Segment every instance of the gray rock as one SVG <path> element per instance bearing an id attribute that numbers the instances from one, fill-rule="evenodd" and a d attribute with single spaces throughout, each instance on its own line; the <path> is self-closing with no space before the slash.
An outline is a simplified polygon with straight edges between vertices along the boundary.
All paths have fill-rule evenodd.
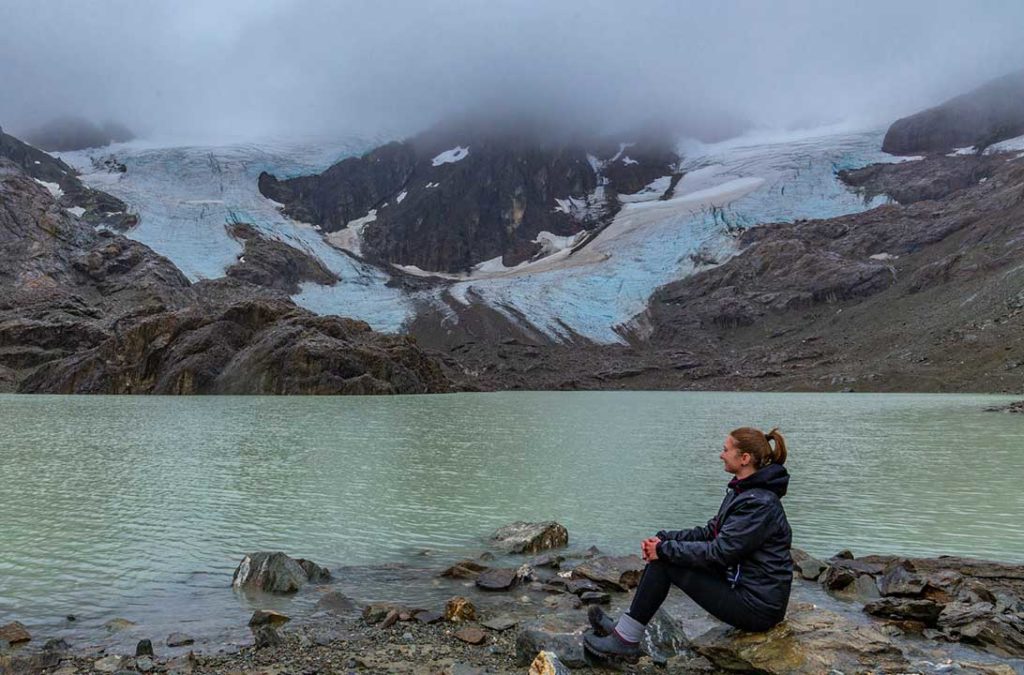
<path id="1" fill-rule="evenodd" d="M 180 632 L 176 632 L 169 635 L 166 640 L 167 647 L 176 647 L 194 644 L 195 639 L 188 635 Z"/>
<path id="2" fill-rule="evenodd" d="M 794 557 L 794 569 L 804 579 L 812 581 L 818 580 L 822 573 L 828 569 L 827 564 L 815 558 L 809 556 L 798 561 Z"/>
<path id="3" fill-rule="evenodd" d="M 481 622 L 481 625 L 491 630 L 498 632 L 502 632 L 511 628 L 518 624 L 518 620 L 505 616 L 499 616 L 488 619 Z"/>
<path id="4" fill-rule="evenodd" d="M 315 606 L 318 611 L 326 611 L 337 615 L 353 617 L 360 614 L 361 610 L 356 602 L 342 593 L 337 591 L 333 591 L 322 596 Z"/>
<path id="5" fill-rule="evenodd" d="M 477 577 L 475 583 L 478 588 L 488 591 L 506 591 L 510 589 L 519 582 L 520 579 L 517 568 L 492 568 L 480 573 Z"/>
<path id="6" fill-rule="evenodd" d="M 146 656 L 150 657 L 154 656 L 154 652 L 152 644 L 149 639 L 142 639 L 137 644 L 135 654 L 136 657 Z"/>
<path id="7" fill-rule="evenodd" d="M 888 567 L 885 572 L 878 580 L 878 587 L 883 596 L 917 596 L 925 589 L 926 581 L 913 570 L 911 564 L 906 561 L 901 561 Z"/>
<path id="8" fill-rule="evenodd" d="M 114 673 L 121 670 L 126 661 L 125 657 L 118 655 L 109 655 L 98 660 L 93 663 L 93 669 L 102 673 Z"/>
<path id="9" fill-rule="evenodd" d="M 570 624 L 556 617 L 544 618 L 521 626 L 516 637 L 515 654 L 517 664 L 521 666 L 529 666 L 540 651 L 549 651 L 555 653 L 562 662 L 570 668 L 580 668 L 587 665 L 582 638 L 582 626 Z"/>
<path id="10" fill-rule="evenodd" d="M 0 640 L 4 640 L 10 644 L 17 644 L 30 641 L 32 637 L 25 626 L 17 621 L 0 626 Z"/>
<path id="11" fill-rule="evenodd" d="M 931 600 L 889 596 L 865 604 L 864 611 L 875 616 L 904 620 L 911 620 L 920 621 L 926 625 L 934 627 L 944 606 L 938 604 Z"/>
<path id="12" fill-rule="evenodd" d="M 279 626 L 288 622 L 292 619 L 285 614 L 272 610 L 255 610 L 248 623 L 250 627 L 266 625 Z"/>
<path id="13" fill-rule="evenodd" d="M 256 552 L 245 556 L 235 570 L 232 582 L 234 588 L 244 590 L 255 590 L 272 593 L 294 593 L 308 582 L 308 574 L 299 562 L 282 552 Z"/>
<path id="14" fill-rule="evenodd" d="M 136 658 L 136 667 L 138 671 L 144 673 L 154 671 L 155 665 L 150 655 L 144 655 Z"/>
<path id="15" fill-rule="evenodd" d="M 588 591 L 580 594 L 579 597 L 581 601 L 584 605 L 599 604 L 609 604 L 611 600 L 610 595 L 605 592 L 600 592 Z"/>
<path id="16" fill-rule="evenodd" d="M 263 649 L 269 647 L 277 646 L 283 644 L 283 639 L 274 627 L 269 625 L 259 626 L 254 632 L 255 644 L 256 649 Z"/>
<path id="17" fill-rule="evenodd" d="M 637 586 L 645 565 L 640 557 L 633 555 L 620 557 L 606 556 L 601 556 L 586 560 L 572 570 L 572 579 L 588 579 L 597 583 L 603 590 L 618 591 L 626 591 Z"/>
<path id="18" fill-rule="evenodd" d="M 566 546 L 568 542 L 568 533 L 565 527 L 554 521 L 531 523 L 518 521 L 500 528 L 492 535 L 491 540 L 494 545 L 510 553 L 537 553 L 543 550 Z"/>

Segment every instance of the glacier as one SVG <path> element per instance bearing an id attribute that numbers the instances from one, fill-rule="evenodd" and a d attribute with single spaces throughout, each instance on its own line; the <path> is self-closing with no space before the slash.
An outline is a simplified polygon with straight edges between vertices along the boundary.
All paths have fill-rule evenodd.
<path id="1" fill-rule="evenodd" d="M 880 152 L 882 131 L 823 130 L 782 136 L 752 135 L 714 144 L 685 141 L 680 144 L 683 176 L 670 200 L 629 198 L 611 223 L 584 248 L 554 248 L 550 256 L 512 268 L 480 264 L 469 277 L 441 280 L 436 288 L 408 292 L 389 282 L 402 270 L 376 267 L 331 245 L 319 228 L 284 217 L 279 205 L 258 193 L 257 179 L 262 170 L 282 178 L 320 172 L 341 159 L 365 152 L 380 144 L 380 140 L 348 139 L 279 140 L 216 146 L 160 144 L 137 141 L 59 155 L 81 172 L 84 183 L 122 198 L 140 217 L 140 224 L 125 234 L 172 260 L 191 280 L 220 277 L 240 257 L 242 246 L 228 235 L 224 224 L 246 221 L 272 237 L 317 257 L 341 279 L 334 287 L 305 283 L 293 300 L 311 311 L 361 318 L 377 330 L 399 332 L 423 304 L 440 309 L 448 321 L 457 321 L 458 304 L 485 303 L 517 323 L 525 323 L 559 342 L 579 336 L 601 343 L 621 343 L 656 288 L 690 274 L 710 260 L 720 263 L 737 253 L 735 232 L 757 224 L 832 217 L 873 208 L 885 199 L 866 200 L 836 180 L 835 172 L 876 162 L 905 161 Z M 101 161 L 112 154 L 128 168 L 126 173 L 108 172 Z"/>

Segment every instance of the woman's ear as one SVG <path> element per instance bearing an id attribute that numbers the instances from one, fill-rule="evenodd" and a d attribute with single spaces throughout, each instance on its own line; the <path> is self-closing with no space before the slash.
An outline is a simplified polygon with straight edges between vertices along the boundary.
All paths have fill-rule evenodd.
<path id="1" fill-rule="evenodd" d="M 749 453 L 741 453 L 741 465 L 745 466 L 752 463 L 753 459 L 752 455 Z"/>

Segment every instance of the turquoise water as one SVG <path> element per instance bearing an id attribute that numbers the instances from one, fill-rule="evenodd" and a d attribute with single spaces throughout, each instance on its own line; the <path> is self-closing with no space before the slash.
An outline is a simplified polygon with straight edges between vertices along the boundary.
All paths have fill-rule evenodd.
<path id="1" fill-rule="evenodd" d="M 863 553 L 962 554 L 1024 563 L 1024 498 L 1018 485 L 1024 472 L 1023 417 L 982 411 L 1006 397 L 949 395 L 541 392 L 379 398 L 161 397 L 0 396 L 0 623 L 16 619 L 38 629 L 60 626 L 66 613 L 83 617 L 78 626 L 97 626 L 116 615 L 157 625 L 184 612 L 214 625 L 244 616 L 249 605 L 229 590 L 231 570 L 248 550 L 279 549 L 332 567 L 413 560 L 423 548 L 443 557 L 481 550 L 494 527 L 516 519 L 557 519 L 568 527 L 573 544 L 627 553 L 654 530 L 702 523 L 715 512 L 728 479 L 717 456 L 725 433 L 738 425 L 779 426 L 791 445 L 791 493 L 785 501 L 798 545 L 824 557 L 844 547 Z"/>

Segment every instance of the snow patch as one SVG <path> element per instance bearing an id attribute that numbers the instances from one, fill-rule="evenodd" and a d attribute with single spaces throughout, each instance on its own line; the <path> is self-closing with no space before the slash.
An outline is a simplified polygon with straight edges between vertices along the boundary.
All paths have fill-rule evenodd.
<path id="1" fill-rule="evenodd" d="M 951 157 L 956 156 L 971 155 L 977 153 L 973 145 L 954 149 L 954 151 L 945 156 Z"/>
<path id="2" fill-rule="evenodd" d="M 657 200 L 671 187 L 672 176 L 668 175 L 656 179 L 640 190 L 632 194 L 625 194 L 619 195 L 620 201 L 624 203 L 630 203 Z"/>
<path id="3" fill-rule="evenodd" d="M 469 151 L 469 147 L 458 146 L 454 148 L 443 152 L 434 157 L 431 164 L 435 167 L 445 164 L 458 162 L 468 156 Z"/>
<path id="4" fill-rule="evenodd" d="M 396 198 L 396 204 L 400 204 L 406 197 L 408 193 L 406 192 L 408 191 L 402 191 Z"/>
<path id="5" fill-rule="evenodd" d="M 429 183 L 425 185 L 425 189 L 432 189 L 438 187 L 439 187 L 439 183 L 433 182 L 429 182 Z"/>
<path id="6" fill-rule="evenodd" d="M 532 242 L 542 245 L 540 256 L 547 256 L 566 249 L 570 249 L 587 235 L 587 231 L 582 231 L 576 234 L 571 235 L 561 236 L 542 230 Z"/>
<path id="7" fill-rule="evenodd" d="M 879 261 L 885 261 L 896 260 L 899 256 L 891 254 L 884 252 L 876 254 L 869 256 L 869 259 Z"/>
<path id="8" fill-rule="evenodd" d="M 65 210 L 70 213 L 79 218 L 83 216 L 86 210 L 82 207 L 77 206 L 75 207 L 70 207 Z"/>
<path id="9" fill-rule="evenodd" d="M 32 179 L 36 182 L 41 185 L 48 189 L 54 198 L 58 199 L 63 196 L 63 191 L 57 183 L 46 182 L 38 179 Z"/>
<path id="10" fill-rule="evenodd" d="M 986 152 L 996 152 L 1019 151 L 1024 150 L 1024 136 L 1021 136 L 1009 139 L 990 145 Z"/>
<path id="11" fill-rule="evenodd" d="M 613 163 L 619 159 L 623 154 L 626 149 L 636 144 L 632 143 L 620 143 L 618 152 L 609 160 L 609 163 Z"/>
<path id="12" fill-rule="evenodd" d="M 626 165 L 632 165 L 639 164 L 639 161 L 633 159 L 628 156 L 624 156 L 623 158 L 622 156 L 621 162 Z"/>
<path id="13" fill-rule="evenodd" d="M 361 256 L 361 242 L 362 232 L 366 225 L 376 220 L 377 213 L 377 209 L 371 209 L 365 216 L 348 222 L 344 229 L 328 234 L 326 238 L 333 245 L 339 248 Z"/>

